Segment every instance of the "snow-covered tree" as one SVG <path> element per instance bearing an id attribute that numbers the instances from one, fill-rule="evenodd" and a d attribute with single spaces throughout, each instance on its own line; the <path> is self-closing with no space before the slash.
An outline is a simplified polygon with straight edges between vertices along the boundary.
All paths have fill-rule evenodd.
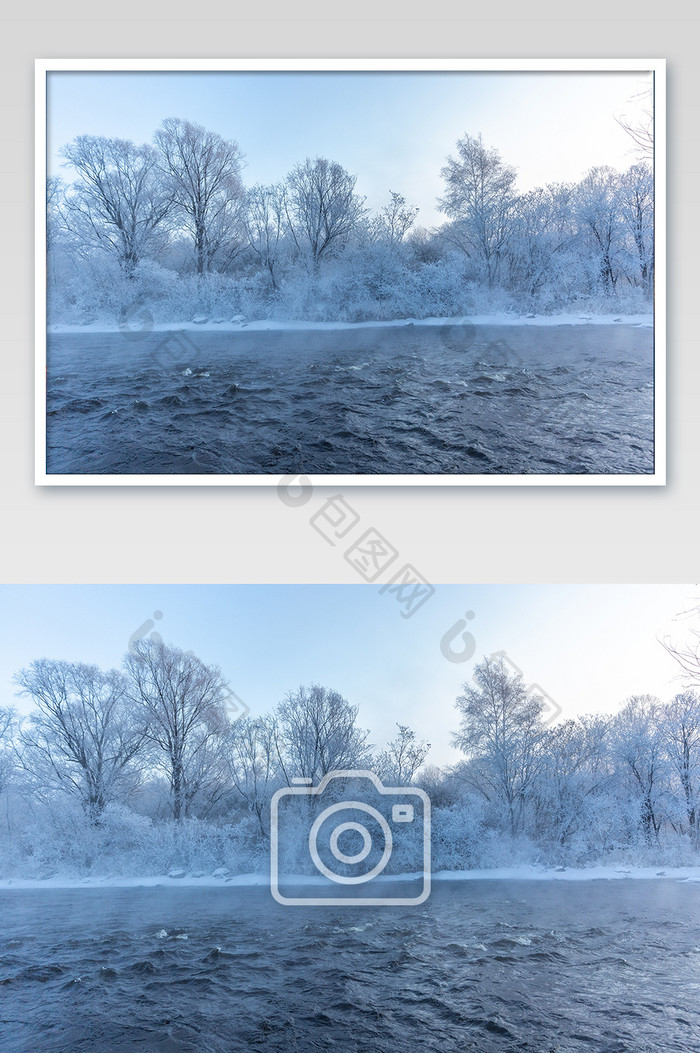
<path id="1" fill-rule="evenodd" d="M 0 795 L 6 790 L 12 780 L 16 766 L 15 744 L 20 724 L 16 711 L 11 707 L 0 707 Z"/>
<path id="2" fill-rule="evenodd" d="M 609 720 L 599 716 L 588 717 L 584 716 L 547 729 L 542 744 L 541 763 L 533 793 L 534 807 L 533 832 L 563 846 L 567 845 L 576 837 L 587 840 L 596 824 L 593 815 L 598 799 L 614 784 L 616 776 L 609 749 Z"/>
<path id="3" fill-rule="evenodd" d="M 370 234 L 373 241 L 382 240 L 393 250 L 403 243 L 405 237 L 416 221 L 419 211 L 418 206 L 409 206 L 405 197 L 397 192 L 390 191 L 390 200 L 375 216 L 370 224 Z"/>
<path id="4" fill-rule="evenodd" d="M 654 156 L 654 101 L 653 90 L 651 87 L 640 92 L 628 101 L 637 103 L 637 112 L 632 116 L 624 114 L 616 118 L 617 122 L 632 139 L 639 157 L 652 163 Z"/>
<path id="5" fill-rule="evenodd" d="M 578 187 L 576 208 L 579 221 L 591 244 L 597 258 L 599 275 L 603 289 L 608 292 L 615 291 L 619 276 L 619 258 L 623 241 L 623 225 L 620 209 L 620 178 L 618 173 L 609 166 L 602 166 L 590 170 Z"/>
<path id="6" fill-rule="evenodd" d="M 641 163 L 633 166 L 621 176 L 619 187 L 619 204 L 622 220 L 632 244 L 631 261 L 631 275 L 637 274 L 639 282 L 649 297 L 653 291 L 654 263 L 654 186 L 653 173 L 649 165 Z"/>
<path id="7" fill-rule="evenodd" d="M 280 761 L 277 749 L 278 735 L 275 720 L 271 717 L 252 718 L 247 716 L 235 721 L 228 736 L 226 753 L 230 781 L 236 792 L 247 808 L 255 817 L 261 835 L 266 838 L 269 831 L 270 802 L 272 794 L 280 783 L 281 775 Z"/>
<path id="8" fill-rule="evenodd" d="M 398 734 L 395 739 L 390 742 L 386 750 L 379 753 L 372 767 L 386 784 L 392 784 L 398 786 L 410 785 L 424 762 L 430 749 L 430 744 L 424 740 L 419 740 L 415 731 L 397 722 Z"/>
<path id="9" fill-rule="evenodd" d="M 66 186 L 64 181 L 59 177 L 51 177 L 46 179 L 46 203 L 47 211 L 46 240 L 47 254 L 52 250 L 60 238 L 64 222 Z"/>
<path id="10" fill-rule="evenodd" d="M 628 775 L 631 787 L 639 803 L 640 824 L 645 843 L 650 846 L 658 835 L 663 820 L 663 801 L 666 794 L 668 773 L 668 757 L 663 737 L 661 704 L 656 697 L 647 694 L 630 697 L 616 718 L 612 741 L 612 749 Z"/>
<path id="11" fill-rule="evenodd" d="M 315 157 L 295 166 L 287 176 L 286 217 L 292 238 L 298 250 L 309 255 L 315 269 L 322 259 L 335 255 L 345 247 L 350 236 L 365 215 L 364 199 L 355 192 L 357 177 L 348 173 L 339 163 L 322 157 Z"/>
<path id="12" fill-rule="evenodd" d="M 560 289 L 563 299 L 570 297 L 577 284 L 578 255 L 576 251 L 578 234 L 572 213 L 574 187 L 564 184 L 535 189 L 519 197 L 514 209 L 513 232 L 508 251 L 512 281 L 534 298 L 547 290 Z"/>
<path id="13" fill-rule="evenodd" d="M 449 156 L 440 174 L 446 183 L 444 196 L 438 201 L 441 211 L 452 221 L 445 231 L 445 236 L 461 248 L 479 264 L 489 287 L 497 282 L 506 248 L 512 235 L 517 196 L 515 187 L 516 170 L 503 162 L 498 151 L 485 146 L 481 135 L 473 136 L 466 134 L 457 142 L 457 156 Z"/>
<path id="14" fill-rule="evenodd" d="M 240 178 L 243 158 L 237 143 L 208 130 L 198 124 L 177 118 L 169 118 L 164 121 L 155 135 L 159 165 L 167 191 L 174 204 L 174 220 L 189 233 L 193 243 L 196 272 L 201 275 L 213 270 L 226 270 L 241 250 L 245 241 L 244 216 L 245 193 Z"/>
<path id="15" fill-rule="evenodd" d="M 37 708 L 22 728 L 20 742 L 22 764 L 31 777 L 35 791 L 44 797 L 60 790 L 77 797 L 92 822 L 97 821 L 109 801 L 127 797 L 139 780 L 138 755 L 145 736 L 144 724 L 130 702 L 125 678 L 117 671 L 104 672 L 92 665 L 43 659 L 36 661 L 17 675 L 16 680 L 22 695 L 30 698 Z"/>
<path id="16" fill-rule="evenodd" d="M 266 185 L 257 184 L 247 191 L 245 227 L 250 247 L 262 266 L 268 273 L 273 290 L 277 290 L 277 272 L 279 260 L 284 248 L 284 240 L 286 229 L 285 201 L 286 189 L 282 184 Z"/>
<path id="17" fill-rule="evenodd" d="M 224 758 L 224 746 L 229 727 L 225 705 L 229 693 L 227 682 L 218 667 L 206 665 L 194 655 L 162 642 L 146 639 L 136 643 L 125 659 L 129 695 L 145 729 L 146 742 L 151 745 L 152 765 L 164 772 L 170 784 L 172 816 L 178 821 L 192 813 L 206 814 L 225 794 L 227 786 Z"/>
<path id="18" fill-rule="evenodd" d="M 278 756 L 286 782 L 295 777 L 309 777 L 316 782 L 331 771 L 362 767 L 368 759 L 368 732 L 357 727 L 358 706 L 352 705 L 336 691 L 313 683 L 288 694 L 275 712 Z"/>
<path id="19" fill-rule="evenodd" d="M 700 696 L 694 691 L 687 691 L 677 695 L 664 709 L 661 726 L 661 731 L 673 774 L 680 789 L 680 802 L 684 811 L 688 830 L 692 840 L 697 845 L 700 840 Z"/>
<path id="20" fill-rule="evenodd" d="M 172 197 L 163 186 L 158 170 L 156 152 L 149 146 L 136 146 L 129 140 L 84 135 L 78 137 L 62 149 L 61 154 L 78 175 L 69 193 L 65 196 L 62 209 L 64 223 L 73 236 L 73 242 L 82 252 L 99 247 L 114 256 L 127 275 L 132 275 L 139 261 L 163 241 L 165 221 L 172 209 Z M 54 185 L 54 197 L 59 188 Z"/>
<path id="21" fill-rule="evenodd" d="M 542 697 L 527 691 L 520 674 L 509 674 L 501 658 L 486 658 L 474 668 L 473 681 L 466 683 L 456 703 L 461 719 L 459 731 L 454 735 L 454 744 L 467 755 L 467 763 L 463 768 L 464 779 L 489 801 L 499 803 L 506 810 L 510 831 L 514 834 L 522 828 L 524 812 L 542 763 L 542 746 L 545 729 L 541 717 L 544 705 Z"/>
<path id="22" fill-rule="evenodd" d="M 687 686 L 693 688 L 700 687 L 700 606 L 695 600 L 693 606 L 682 612 L 678 617 L 679 623 L 681 619 L 687 626 L 682 632 L 682 637 L 677 633 L 666 636 L 662 642 L 666 650 L 678 664 L 682 671 L 683 679 Z"/>

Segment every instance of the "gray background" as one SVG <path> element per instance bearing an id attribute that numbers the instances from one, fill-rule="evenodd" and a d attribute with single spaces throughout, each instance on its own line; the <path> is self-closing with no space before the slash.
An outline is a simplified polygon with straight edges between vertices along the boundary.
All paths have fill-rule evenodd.
<path id="1" fill-rule="evenodd" d="M 697 18 L 686 17 L 690 4 L 588 2 L 580 22 L 566 16 L 562 2 L 480 4 L 472 21 L 462 3 L 361 2 L 346 6 L 268 2 L 257 8 L 241 4 L 121 3 L 119 20 L 91 2 L 34 5 L 35 20 L 4 20 L 0 100 L 3 133 L 1 286 L 3 294 L 1 418 L 2 456 L 0 581 L 11 582 L 358 582 L 357 572 L 309 526 L 309 517 L 333 491 L 316 491 L 302 508 L 283 505 L 274 488 L 33 487 L 34 422 L 33 417 L 33 61 L 35 57 L 365 57 L 659 57 L 668 59 L 668 484 L 665 488 L 605 487 L 346 488 L 343 492 L 366 528 L 375 527 L 427 578 L 433 582 L 692 581 L 699 577 L 696 541 L 700 524 L 698 387 L 699 363 L 698 201 L 700 197 L 698 130 Z M 264 12 L 266 22 L 249 17 Z"/>

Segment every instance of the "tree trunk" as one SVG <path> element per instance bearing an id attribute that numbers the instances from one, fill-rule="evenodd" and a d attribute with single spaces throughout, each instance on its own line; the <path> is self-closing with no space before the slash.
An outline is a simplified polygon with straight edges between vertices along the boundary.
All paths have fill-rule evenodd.
<path id="1" fill-rule="evenodd" d="M 196 232 L 196 264 L 198 276 L 206 273 L 207 267 L 205 239 L 205 233 L 202 227 L 198 225 Z"/>
<path id="2" fill-rule="evenodd" d="M 183 817 L 185 809 L 185 797 L 184 776 L 181 761 L 175 760 L 172 767 L 173 808 L 173 815 L 176 821 L 180 821 Z"/>

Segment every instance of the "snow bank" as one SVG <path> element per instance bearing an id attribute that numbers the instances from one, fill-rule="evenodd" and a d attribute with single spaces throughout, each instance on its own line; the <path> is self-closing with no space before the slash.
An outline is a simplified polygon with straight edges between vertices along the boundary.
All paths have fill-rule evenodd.
<path id="1" fill-rule="evenodd" d="M 700 882 L 700 866 L 673 867 L 593 866 L 585 868 L 539 868 L 529 864 L 516 867 L 463 871 L 442 871 L 433 875 L 433 881 L 500 880 L 549 880 L 580 881 L 629 879 L 642 880 L 658 879 L 662 878 L 675 880 Z"/>
<path id="2" fill-rule="evenodd" d="M 0 891 L 11 889 L 48 889 L 105 888 L 135 888 L 190 887 L 194 888 L 232 886 L 270 886 L 269 874 L 248 874 L 224 876 L 186 874 L 183 878 L 166 875 L 133 877 L 122 877 L 110 875 L 79 878 L 69 878 L 54 876 L 43 879 L 13 878 L 0 879 Z"/>
<path id="3" fill-rule="evenodd" d="M 626 325 L 653 329 L 653 317 L 648 314 L 620 315 L 604 314 L 600 315 L 572 314 L 544 315 L 516 315 L 504 313 L 456 317 L 439 317 L 351 323 L 262 320 L 254 321 L 223 321 L 215 320 L 165 323 L 155 323 L 149 331 L 156 332 L 188 331 L 225 332 L 234 333 L 272 331 L 305 332 L 312 331 L 360 330 L 369 328 L 436 327 L 465 325 L 486 326 L 525 326 Z M 63 334 L 84 333 L 118 333 L 124 329 L 117 323 L 95 321 L 88 324 L 51 324 L 47 332 Z"/>
<path id="4" fill-rule="evenodd" d="M 512 867 L 436 872 L 432 877 L 433 882 L 452 881 L 545 880 L 568 881 L 619 880 L 647 880 L 662 879 L 693 882 L 700 882 L 700 866 L 672 867 L 630 867 L 596 866 L 585 868 L 541 868 L 529 865 Z M 18 889 L 133 888 L 188 887 L 195 888 L 220 887 L 270 887 L 269 875 L 265 873 L 226 875 L 219 873 L 218 876 L 187 874 L 183 877 L 157 876 L 133 877 L 99 876 L 80 878 L 64 878 L 57 876 L 44 879 L 0 878 L 0 891 Z M 284 885 L 305 885 L 328 886 L 329 882 L 321 876 L 299 876 L 286 878 Z M 373 883 L 415 880 L 420 875 L 408 874 L 379 876 Z"/>

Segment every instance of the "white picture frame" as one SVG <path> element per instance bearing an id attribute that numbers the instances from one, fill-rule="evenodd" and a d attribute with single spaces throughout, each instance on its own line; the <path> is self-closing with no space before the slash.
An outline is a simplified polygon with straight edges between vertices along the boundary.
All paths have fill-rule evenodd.
<path id="1" fill-rule="evenodd" d="M 35 107 L 36 124 L 35 327 L 35 484 L 41 486 L 276 486 L 280 474 L 165 475 L 147 474 L 49 474 L 46 470 L 46 377 L 47 353 L 46 255 L 47 89 L 47 76 L 56 71 L 318 71 L 509 71 L 602 71 L 650 71 L 654 78 L 654 188 L 655 272 L 654 317 L 654 472 L 642 474 L 478 474 L 326 475 L 309 473 L 305 478 L 314 486 L 588 486 L 660 486 L 666 483 L 666 208 L 666 62 L 661 59 L 296 59 L 37 59 L 35 67 L 36 88 Z"/>

